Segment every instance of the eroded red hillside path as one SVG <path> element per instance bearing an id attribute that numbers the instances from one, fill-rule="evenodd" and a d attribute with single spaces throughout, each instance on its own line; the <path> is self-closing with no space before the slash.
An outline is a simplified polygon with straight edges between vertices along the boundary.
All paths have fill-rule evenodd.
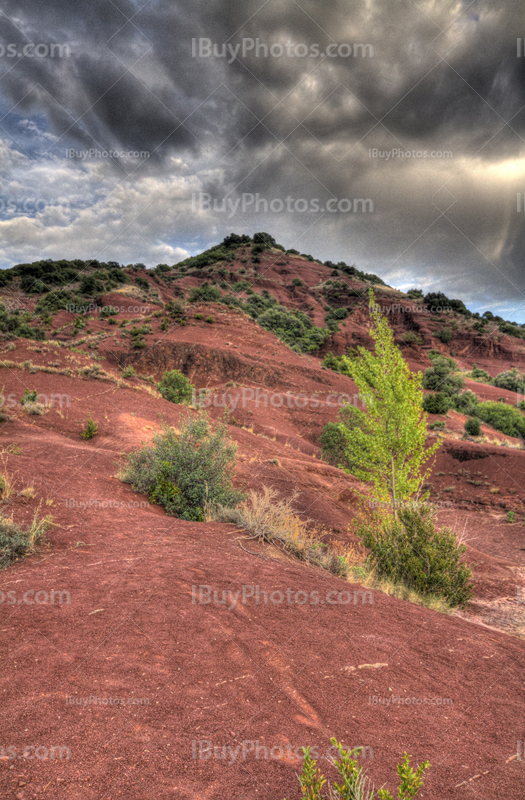
<path id="1" fill-rule="evenodd" d="M 524 764 L 515 757 L 524 738 L 525 642 L 459 618 L 449 617 L 376 593 L 371 597 L 359 593 L 359 587 L 288 559 L 265 560 L 240 550 L 234 526 L 188 523 L 167 517 L 159 507 L 140 508 L 129 505 L 144 499 L 114 477 L 119 453 L 151 435 L 156 419 L 140 393 L 123 391 L 119 412 L 111 411 L 113 425 L 88 444 L 48 426 L 50 417 L 14 421 L 11 436 L 23 452 L 9 461 L 42 496 L 54 496 L 53 516 L 60 527 L 50 531 L 51 548 L 1 574 L 1 590 L 22 600 L 28 590 L 47 592 L 48 603 L 2 604 L 2 745 L 14 748 L 0 763 L 2 797 L 24 800 L 51 796 L 54 800 L 171 798 L 298 799 L 299 748 L 315 746 L 324 759 L 334 735 L 348 747 L 365 746 L 365 760 L 376 785 L 391 784 L 396 764 L 406 749 L 418 763 L 427 757 L 432 764 L 422 796 L 433 800 L 523 798 Z M 178 408 L 161 403 L 166 419 L 177 425 Z M 68 591 L 70 602 L 49 602 L 53 592 Z M 199 590 L 207 601 L 210 590 L 229 602 L 199 602 Z M 103 415 L 92 396 L 89 405 L 102 421 Z M 116 508 L 103 507 L 106 501 L 125 504 Z M 92 390 L 94 384 L 77 382 L 77 387 Z M 317 591 L 319 602 L 303 601 Z"/>

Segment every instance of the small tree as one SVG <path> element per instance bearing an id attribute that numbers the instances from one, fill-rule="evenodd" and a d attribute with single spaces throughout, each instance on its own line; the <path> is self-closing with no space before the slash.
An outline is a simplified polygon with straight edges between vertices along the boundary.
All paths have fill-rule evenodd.
<path id="1" fill-rule="evenodd" d="M 439 446 L 439 442 L 427 447 L 426 415 L 422 407 L 423 398 L 421 374 L 411 372 L 394 340 L 393 332 L 375 302 L 373 291 L 370 289 L 370 313 L 373 321 L 370 334 L 375 343 L 375 353 L 360 347 L 360 358 L 353 360 L 342 357 L 362 397 L 366 402 L 366 410 L 354 408 L 352 414 L 354 423 L 348 434 L 349 459 L 353 465 L 353 472 L 359 479 L 373 482 L 374 494 L 380 499 L 391 499 L 395 516 L 397 504 L 419 491 L 430 470 L 423 471 L 423 466 Z"/>

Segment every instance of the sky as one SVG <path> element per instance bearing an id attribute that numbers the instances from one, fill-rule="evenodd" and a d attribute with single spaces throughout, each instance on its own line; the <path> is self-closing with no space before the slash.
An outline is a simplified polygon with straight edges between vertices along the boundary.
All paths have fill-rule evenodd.
<path id="1" fill-rule="evenodd" d="M 173 264 L 222 240 L 228 233 L 270 232 L 280 244 L 323 260 L 346 261 L 400 289 L 415 287 L 461 298 L 473 311 L 491 310 L 507 319 L 525 322 L 525 23 L 522 1 L 414 0 L 210 0 L 206 1 L 142 0 L 3 0 L 0 16 L 0 267 L 47 258 L 92 258 L 123 263 Z"/>

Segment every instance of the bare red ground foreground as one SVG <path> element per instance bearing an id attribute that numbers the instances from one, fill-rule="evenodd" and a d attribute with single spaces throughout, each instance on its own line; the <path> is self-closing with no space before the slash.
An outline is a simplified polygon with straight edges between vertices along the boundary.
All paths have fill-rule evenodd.
<path id="1" fill-rule="evenodd" d="M 12 510 L 19 521 L 29 520 L 38 498 L 54 500 L 41 511 L 51 511 L 57 526 L 49 532 L 47 549 L 2 573 L 2 747 L 6 748 L 0 767 L 1 796 L 18 800 L 96 798 L 211 798 L 291 800 L 300 796 L 297 780 L 302 746 L 317 748 L 324 771 L 333 776 L 327 760 L 332 735 L 348 747 L 364 746 L 363 759 L 377 787 L 385 783 L 394 791 L 395 765 L 407 750 L 417 763 L 428 758 L 432 764 L 422 796 L 433 800 L 523 798 L 524 763 L 515 757 L 524 750 L 525 642 L 459 616 L 450 617 L 377 593 L 363 594 L 359 587 L 245 541 L 243 546 L 259 555 L 243 552 L 233 525 L 187 523 L 167 516 L 116 478 L 119 456 L 150 437 L 160 410 L 167 421 L 178 425 L 180 408 L 140 392 L 60 376 L 11 370 L 5 377 L 15 392 L 20 378 L 41 390 L 69 391 L 74 399 L 71 409 L 33 418 L 18 412 L 2 431 L 5 459 L 18 487 L 35 486 L 35 501 L 16 500 Z M 279 486 L 271 471 L 302 475 L 302 495 L 329 504 L 328 484 L 337 471 L 296 450 L 230 426 L 239 443 L 240 472 Z M 88 408 L 101 425 L 98 438 L 84 443 L 78 435 L 85 414 L 78 410 Z M 290 465 L 271 465 L 272 451 Z M 8 444 L 15 444 L 18 454 L 6 455 Z M 357 483 L 345 476 L 349 493 Z M 495 570 L 499 560 L 485 557 Z"/>
<path id="2" fill-rule="evenodd" d="M 91 333 L 112 332 L 98 347 L 96 364 L 87 349 L 17 340 L 15 349 L 1 356 L 14 364 L 0 367 L 0 380 L 11 420 L 0 425 L 0 456 L 19 493 L 1 511 L 27 524 L 36 510 L 52 514 L 54 524 L 37 554 L 0 573 L 1 706 L 0 797 L 19 800 L 145 800 L 249 800 L 298 800 L 302 747 L 315 747 L 322 770 L 334 777 L 329 761 L 331 736 L 348 748 L 363 746 L 362 762 L 378 789 L 383 783 L 396 795 L 395 767 L 407 751 L 416 763 L 431 761 L 421 798 L 428 800 L 522 800 L 525 794 L 525 554 L 524 502 L 525 454 L 517 441 L 483 427 L 485 442 L 463 441 L 463 415 L 450 413 L 428 485 L 441 522 L 454 528 L 467 540 L 467 559 L 473 567 L 476 596 L 469 611 L 444 615 L 347 582 L 242 537 L 234 525 L 190 523 L 169 517 L 116 477 L 123 455 L 150 439 L 162 420 L 177 427 L 183 410 L 147 392 L 151 384 L 132 376 L 117 384 L 119 366 L 129 365 L 158 379 L 164 369 L 179 368 L 199 387 L 230 395 L 229 432 L 238 444 L 237 481 L 258 490 L 267 484 L 288 498 L 296 488 L 298 510 L 326 528 L 326 535 L 350 544 L 356 540 L 348 526 L 365 488 L 354 477 L 321 462 L 319 444 L 321 428 L 357 390 L 348 378 L 321 368 L 320 358 L 297 355 L 237 310 L 213 306 L 214 325 L 192 319 L 187 326 L 159 332 L 160 318 L 153 318 L 146 348 L 138 353 L 100 317 L 90 322 Z M 474 360 L 494 374 L 525 355 L 519 349 L 465 337 L 457 356 L 463 368 Z M 45 416 L 26 416 L 19 402 L 25 387 L 60 399 Z M 338 351 L 367 341 L 366 317 L 358 309 L 341 332 Z M 79 438 L 88 410 L 98 424 L 99 434 L 88 443 Z M 422 350 L 404 351 L 414 368 L 424 369 L 430 362 Z M 208 411 L 217 420 L 225 409 L 211 402 Z M 506 392 L 479 386 L 493 400 Z M 62 325 L 75 319 L 63 312 Z"/>

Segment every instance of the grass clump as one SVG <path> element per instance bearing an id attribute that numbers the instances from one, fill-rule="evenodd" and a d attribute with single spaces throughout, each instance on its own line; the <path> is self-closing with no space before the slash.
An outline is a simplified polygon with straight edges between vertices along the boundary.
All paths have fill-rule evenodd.
<path id="1" fill-rule="evenodd" d="M 401 583 L 423 595 L 431 595 L 443 598 L 452 607 L 465 606 L 473 595 L 473 586 L 470 580 L 472 571 L 460 560 L 466 551 L 465 545 L 459 544 L 453 531 L 445 527 L 440 530 L 436 529 L 434 512 L 430 506 L 418 504 L 412 507 L 407 506 L 398 510 L 398 520 L 389 515 L 372 514 L 369 519 L 361 522 L 358 527 L 358 533 L 363 543 L 370 551 L 369 559 L 377 575 Z"/>
<path id="2" fill-rule="evenodd" d="M 4 569 L 34 552 L 37 543 L 42 540 L 45 532 L 51 523 L 51 518 L 49 515 L 42 518 L 38 518 L 38 511 L 35 511 L 31 524 L 28 528 L 24 528 L 17 524 L 11 519 L 0 517 L 0 569 Z"/>
<path id="3" fill-rule="evenodd" d="M 179 371 L 174 369 L 164 372 L 157 387 L 162 397 L 170 402 L 177 404 L 187 404 L 191 402 L 193 394 L 195 388 L 191 382 Z"/>
<path id="4" fill-rule="evenodd" d="M 386 789 L 381 787 L 376 794 L 374 786 L 362 766 L 358 766 L 357 758 L 363 749 L 359 747 L 347 751 L 334 737 L 330 739 L 332 746 L 338 750 L 339 757 L 328 759 L 342 779 L 341 783 L 330 784 L 317 766 L 317 761 L 311 757 L 311 748 L 303 748 L 304 757 L 302 774 L 298 778 L 303 797 L 307 800 L 331 800 L 335 798 L 339 800 L 393 800 L 392 794 Z M 396 796 L 402 800 L 408 800 L 417 796 L 424 782 L 423 775 L 431 765 L 426 760 L 414 769 L 410 765 L 411 756 L 405 752 L 403 760 L 397 767 L 399 782 Z M 327 795 L 323 790 L 326 783 L 328 791 Z"/>
<path id="5" fill-rule="evenodd" d="M 321 567 L 338 576 L 345 577 L 349 568 L 349 560 L 346 555 L 320 541 L 310 526 L 310 521 L 301 519 L 294 508 L 295 495 L 287 499 L 278 499 L 278 491 L 265 486 L 261 494 L 251 490 L 245 502 L 235 508 L 220 506 L 207 513 L 210 519 L 233 523 L 247 531 L 249 539 L 256 539 L 273 544 L 302 560 Z"/>
<path id="6" fill-rule="evenodd" d="M 147 494 L 152 502 L 163 505 L 168 515 L 175 516 L 188 520 L 204 521 L 204 506 L 214 507 L 221 506 L 235 507 L 244 497 L 244 493 L 234 487 L 233 481 L 236 453 L 236 446 L 229 437 L 225 425 L 219 424 L 213 431 L 206 413 L 194 418 L 188 414 L 179 433 L 167 425 L 163 426 L 163 432 L 155 434 L 152 443 L 127 456 L 127 463 L 121 473 L 121 480 L 132 485 L 135 491 Z"/>
<path id="7" fill-rule="evenodd" d="M 29 415 L 44 415 L 46 408 L 42 403 L 38 402 L 38 395 L 36 390 L 29 390 L 27 387 L 21 400 L 21 404 L 25 412 Z"/>

